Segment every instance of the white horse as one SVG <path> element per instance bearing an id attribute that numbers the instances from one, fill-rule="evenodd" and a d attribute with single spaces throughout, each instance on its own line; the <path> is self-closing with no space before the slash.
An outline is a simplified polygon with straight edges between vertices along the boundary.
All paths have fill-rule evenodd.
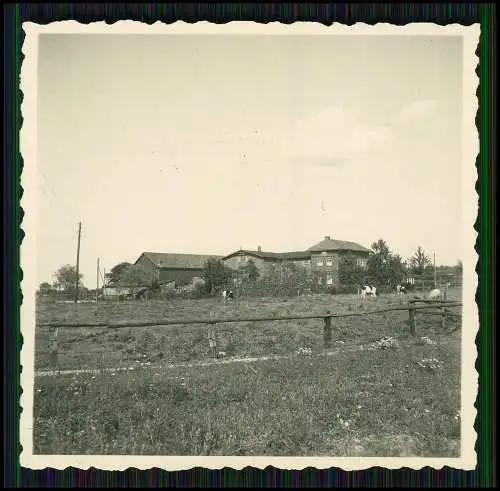
<path id="1" fill-rule="evenodd" d="M 440 290 L 436 288 L 437 289 L 433 289 L 429 294 L 428 298 L 431 299 L 439 299 L 441 296 L 441 292 Z"/>

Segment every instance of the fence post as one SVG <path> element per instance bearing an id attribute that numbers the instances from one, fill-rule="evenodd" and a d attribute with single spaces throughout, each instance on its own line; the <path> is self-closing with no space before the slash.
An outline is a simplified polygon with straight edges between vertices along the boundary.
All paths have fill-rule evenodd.
<path id="1" fill-rule="evenodd" d="M 51 326 L 49 328 L 50 337 L 49 360 L 50 367 L 56 369 L 58 366 L 58 342 L 57 337 L 58 329 Z"/>
<path id="2" fill-rule="evenodd" d="M 212 356 L 214 359 L 217 358 L 217 348 L 216 335 L 215 324 L 211 323 L 209 326 L 208 331 L 209 345 L 212 351 Z M 210 316 L 213 320 L 214 315 L 215 315 L 213 311 L 210 312 Z"/>
<path id="3" fill-rule="evenodd" d="M 324 347 L 326 348 L 331 347 L 332 336 L 332 332 L 331 317 L 329 316 L 325 316 L 323 320 L 324 320 Z M 325 313 L 330 314 L 330 310 Z"/>
<path id="4" fill-rule="evenodd" d="M 441 328 L 444 329 L 446 328 L 446 309 L 443 307 L 441 307 Z"/>
<path id="5" fill-rule="evenodd" d="M 409 325 L 410 333 L 413 337 L 415 334 L 416 327 L 415 316 L 415 304 L 413 300 L 410 301 L 409 310 Z"/>

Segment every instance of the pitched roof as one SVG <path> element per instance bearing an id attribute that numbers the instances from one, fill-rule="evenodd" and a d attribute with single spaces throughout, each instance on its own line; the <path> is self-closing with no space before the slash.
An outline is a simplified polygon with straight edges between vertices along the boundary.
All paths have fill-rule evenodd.
<path id="1" fill-rule="evenodd" d="M 273 260 L 277 261 L 282 260 L 295 260 L 306 259 L 310 258 L 310 252 L 306 251 L 298 251 L 278 253 L 272 252 L 249 250 L 238 250 L 224 257 L 223 259 L 227 259 L 236 255 L 242 254 L 251 256 L 266 260 Z"/>
<path id="2" fill-rule="evenodd" d="M 311 252 L 332 251 L 343 250 L 349 251 L 370 252 L 370 250 L 354 242 L 348 241 L 337 240 L 329 238 L 326 238 L 314 245 L 307 250 Z"/>
<path id="3" fill-rule="evenodd" d="M 137 263 L 142 256 L 147 257 L 156 267 L 163 268 L 171 268 L 202 269 L 206 261 L 210 258 L 215 258 L 219 259 L 223 256 L 213 255 L 183 254 L 170 253 L 143 252 L 136 262 Z"/>

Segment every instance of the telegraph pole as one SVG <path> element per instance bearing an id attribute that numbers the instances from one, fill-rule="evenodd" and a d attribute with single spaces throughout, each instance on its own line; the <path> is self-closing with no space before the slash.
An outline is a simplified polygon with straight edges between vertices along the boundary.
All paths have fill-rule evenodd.
<path id="1" fill-rule="evenodd" d="M 81 228 L 81 222 L 79 222 L 78 235 L 77 251 L 76 270 L 76 274 L 75 295 L 75 302 L 76 304 L 78 300 L 78 296 L 79 276 L 79 262 L 80 248 Z"/>
<path id="2" fill-rule="evenodd" d="M 96 281 L 96 304 L 98 303 L 99 285 L 99 276 L 100 272 L 99 263 L 99 258 L 97 258 L 97 262 Z"/>
<path id="3" fill-rule="evenodd" d="M 436 266 L 435 251 L 433 255 L 434 269 L 434 288 L 437 288 L 437 277 Z"/>

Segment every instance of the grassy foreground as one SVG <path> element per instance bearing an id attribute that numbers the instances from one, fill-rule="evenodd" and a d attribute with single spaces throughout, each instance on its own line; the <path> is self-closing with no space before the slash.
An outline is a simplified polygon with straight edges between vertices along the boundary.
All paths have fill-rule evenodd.
<path id="1" fill-rule="evenodd" d="M 417 338 L 401 335 L 391 347 L 380 349 L 370 344 L 356 350 L 341 349 L 333 356 L 307 356 L 271 361 L 223 364 L 200 368 L 146 369 L 93 376 L 89 375 L 42 377 L 35 379 L 34 452 L 47 454 L 230 455 L 319 456 L 431 456 L 458 457 L 460 449 L 460 332 L 456 331 L 441 342 L 428 344 Z M 437 366 L 425 368 L 418 363 L 433 358 L 439 361 Z"/>

